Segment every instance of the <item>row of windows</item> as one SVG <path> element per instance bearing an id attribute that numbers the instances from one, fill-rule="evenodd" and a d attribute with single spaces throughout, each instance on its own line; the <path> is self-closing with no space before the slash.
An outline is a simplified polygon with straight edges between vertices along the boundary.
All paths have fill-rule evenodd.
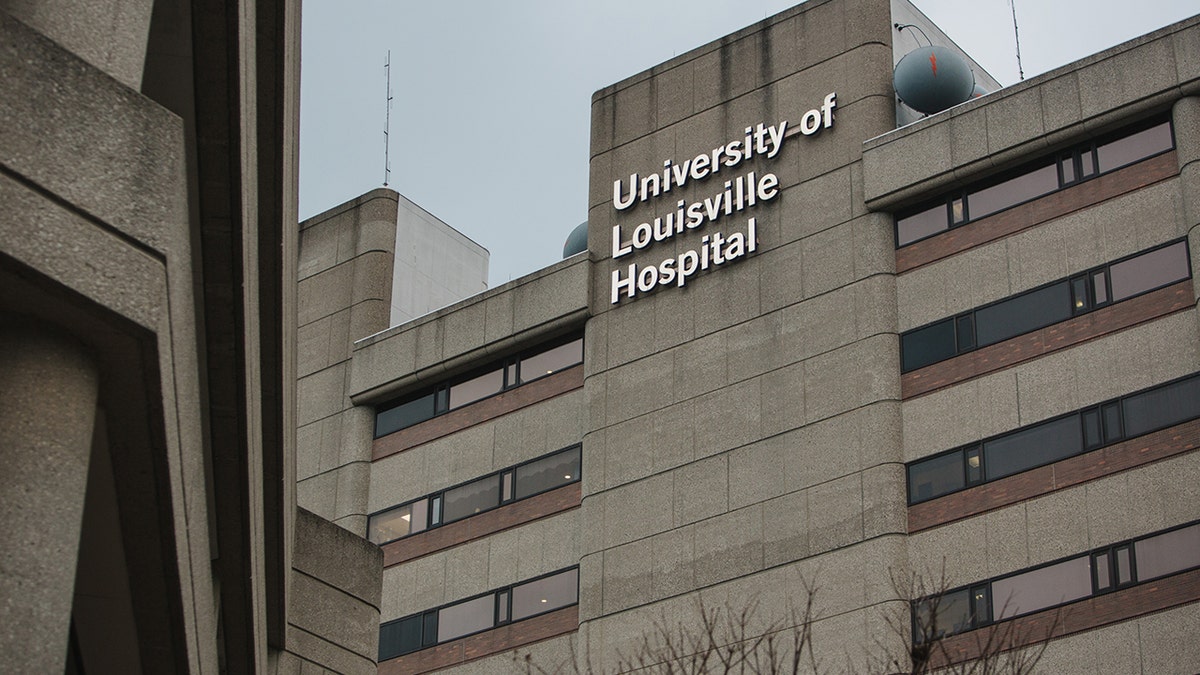
<path id="1" fill-rule="evenodd" d="M 581 363 L 583 359 L 582 338 L 575 338 L 566 342 L 542 347 L 528 353 L 491 364 L 468 375 L 445 382 L 390 404 L 380 407 L 377 411 L 375 425 L 375 438 L 383 436 L 501 392 L 527 383 Z"/>
<path id="2" fill-rule="evenodd" d="M 373 543 L 381 544 L 478 514 L 508 503 L 530 497 L 580 480 L 581 460 L 580 445 L 571 447 L 440 492 L 370 515 L 368 525 L 368 536 Z"/>
<path id="3" fill-rule="evenodd" d="M 951 591 L 936 597 L 915 601 L 913 607 L 913 641 L 922 642 L 970 630 L 995 622 L 1027 614 L 1191 569 L 1200 566 L 1200 522 L 1183 526 L 1104 548 L 1021 572 L 1015 573 Z"/>
<path id="4" fill-rule="evenodd" d="M 1191 277 L 1187 241 L 1179 240 L 1132 256 L 966 312 L 901 334 L 902 372 L 907 372 L 948 359 L 960 354 L 997 343 Z"/>
<path id="5" fill-rule="evenodd" d="M 1200 373 L 1032 425 L 912 463 L 908 467 L 908 500 L 911 505 L 1034 468 L 1200 417 Z"/>
<path id="6" fill-rule="evenodd" d="M 1158 122 L 1147 128 L 1143 125 L 1098 142 L 1091 141 L 1052 157 L 1045 158 L 1023 168 L 1016 175 L 963 190 L 959 190 L 896 220 L 896 244 L 898 248 L 1056 191 L 1172 149 L 1174 145 L 1171 122 Z"/>
<path id="7" fill-rule="evenodd" d="M 383 624 L 380 629 L 379 662 L 455 639 L 573 605 L 578 603 L 578 568 L 574 567 L 532 580 L 493 591 L 481 596 L 461 601 Z"/>

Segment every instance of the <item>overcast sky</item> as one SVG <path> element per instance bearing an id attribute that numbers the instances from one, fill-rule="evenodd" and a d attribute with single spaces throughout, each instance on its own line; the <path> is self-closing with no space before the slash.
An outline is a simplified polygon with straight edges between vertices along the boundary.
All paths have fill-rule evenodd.
<path id="1" fill-rule="evenodd" d="M 491 287 L 558 261 L 566 235 L 586 218 L 590 96 L 596 90 L 788 8 L 795 0 L 305 0 L 303 7 L 300 198 L 302 220 L 381 185 L 384 179 L 385 56 L 391 49 L 393 105 L 390 125 L 391 187 L 490 250 Z M 1142 0 L 1135 4 L 1110 0 L 1015 0 L 1023 67 L 1027 78 L 1190 16 L 1198 11 L 1196 0 Z M 1003 85 L 1018 81 L 1009 0 L 915 0 L 915 4 Z"/>

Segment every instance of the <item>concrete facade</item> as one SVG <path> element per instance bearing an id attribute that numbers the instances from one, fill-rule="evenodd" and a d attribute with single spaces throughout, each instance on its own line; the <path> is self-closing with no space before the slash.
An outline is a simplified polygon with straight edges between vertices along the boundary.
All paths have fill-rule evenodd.
<path id="1" fill-rule="evenodd" d="M 6 525 L 0 567 L 0 669 L 9 672 L 157 673 L 374 672 L 377 653 L 380 552 L 349 533 L 297 511 L 295 492 L 296 197 L 299 64 L 299 2 L 98 1 L 0 2 L 0 190 L 6 208 L 0 220 L 0 370 L 6 401 L 0 423 L 5 470 L 0 493 Z M 316 600 L 338 607 L 356 620 L 353 634 L 340 622 L 324 621 Z M 320 594 L 310 592 L 311 579 L 321 579 Z"/>
<path id="2" fill-rule="evenodd" d="M 1200 670 L 1200 651 L 1185 637 L 1200 617 L 1200 557 L 1158 579 L 1089 577 L 1089 593 L 1008 619 L 998 589 L 1053 565 L 1079 561 L 1095 571 L 1120 555 L 1143 556 L 1151 536 L 1195 527 L 1200 412 L 1059 456 L 1053 441 L 1025 449 L 1050 458 L 966 484 L 970 461 L 1039 424 L 1077 418 L 1082 439 L 1091 414 L 1129 415 L 1120 406 L 1199 372 L 1196 282 L 1200 139 L 1200 19 L 1193 19 L 917 121 L 896 102 L 890 72 L 911 38 L 893 24 L 919 22 L 937 42 L 945 38 L 910 4 L 885 0 L 812 0 L 596 92 L 593 99 L 587 253 L 353 343 L 341 372 L 313 385 L 358 421 L 352 439 L 345 423 L 310 461 L 355 474 L 357 513 L 336 522 L 375 539 L 384 555 L 380 672 L 524 672 L 524 658 L 549 671 L 573 658 L 584 673 L 627 670 L 658 625 L 697 626 L 699 608 L 756 609 L 745 636 L 789 635 L 808 626 L 821 671 L 862 672 L 909 670 L 914 600 L 926 602 L 931 589 L 996 601 L 937 641 L 936 665 L 978 659 L 980 642 L 1011 629 L 1009 648 L 1047 642 L 1039 672 L 1187 672 Z M 445 522 L 426 516 L 466 489 L 503 488 L 521 468 L 579 443 L 582 471 L 531 497 L 480 499 L 474 513 Z M 1061 318 L 975 345 L 977 325 L 1026 293 L 1091 282 Z M 1182 271 L 1110 302 L 1105 280 L 1152 250 L 1184 251 Z M 522 585 L 578 568 L 578 592 L 541 613 L 509 621 Z M 927 499 L 909 485 L 927 459 L 962 457 L 962 486 Z M 950 319 L 952 352 L 940 360 L 909 368 L 916 331 Z M 1053 186 L 987 211 L 983 196 L 1044 167 L 1054 167 Z M 1125 163 L 1104 164 L 1113 143 L 1167 127 L 1167 142 Z M 909 243 L 898 223 L 926 209 L 945 221 L 972 204 L 979 212 Z M 517 371 L 581 334 L 582 356 L 527 382 Z M 475 606 L 477 623 L 465 632 L 437 628 Z M 1200 411 L 1194 393 L 1157 406 Z M 455 403 L 456 391 L 487 389 L 480 401 Z M 802 617 L 807 589 L 815 589 L 810 622 Z M 321 492 L 327 505 L 344 499 L 337 487 Z M 379 523 L 404 521 L 399 535 Z M 1025 319 L 1016 312 L 999 331 Z"/>

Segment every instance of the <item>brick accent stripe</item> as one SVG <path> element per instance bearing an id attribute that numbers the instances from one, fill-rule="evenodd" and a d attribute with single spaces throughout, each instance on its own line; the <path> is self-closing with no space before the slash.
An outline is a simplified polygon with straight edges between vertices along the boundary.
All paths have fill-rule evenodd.
<path id="1" fill-rule="evenodd" d="M 526 620 L 520 621 L 381 662 L 378 667 L 378 675 L 411 675 L 434 671 L 576 631 L 578 627 L 578 605 L 557 610 Z"/>
<path id="2" fill-rule="evenodd" d="M 953 384 L 985 375 L 1107 334 L 1116 332 L 1193 306 L 1194 294 L 1192 280 L 1188 279 L 1132 299 L 1117 303 L 1083 315 L 903 374 L 901 378 L 902 399 L 913 398 Z"/>
<path id="3" fill-rule="evenodd" d="M 505 505 L 484 513 L 388 543 L 382 546 L 384 568 L 402 563 L 482 537 L 578 507 L 581 502 L 581 484 L 577 482 L 535 496 Z"/>
<path id="4" fill-rule="evenodd" d="M 373 461 L 401 452 L 514 411 L 583 387 L 583 366 L 581 364 L 524 385 L 520 386 L 376 439 L 373 445 Z"/>
<path id="5" fill-rule="evenodd" d="M 901 248 L 896 250 L 896 270 L 899 274 L 1007 236 L 1047 221 L 1094 205 L 1117 196 L 1140 189 L 1178 174 L 1179 168 L 1175 150 L 1163 154 L 1031 201 Z"/>
<path id="6" fill-rule="evenodd" d="M 993 631 L 1008 631 L 992 640 L 1005 650 L 1035 644 L 1050 637 L 1059 637 L 1086 631 L 1194 602 L 1200 599 L 1200 570 L 1192 570 L 1110 593 L 1091 597 L 1057 608 L 1047 610 L 946 638 L 941 643 L 942 649 L 935 649 L 932 660 L 936 668 L 976 658 L 980 655 L 982 645 L 987 643 Z"/>
<path id="7" fill-rule="evenodd" d="M 1042 495 L 1194 450 L 1200 446 L 1200 420 L 1194 420 L 1176 426 L 1065 459 L 1061 461 L 914 505 L 908 508 L 908 530 L 910 534 L 996 509 Z"/>

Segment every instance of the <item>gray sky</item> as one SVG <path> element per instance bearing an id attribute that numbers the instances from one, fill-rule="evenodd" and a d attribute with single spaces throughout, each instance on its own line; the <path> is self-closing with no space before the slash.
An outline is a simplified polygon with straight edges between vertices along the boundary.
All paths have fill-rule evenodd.
<path id="1" fill-rule="evenodd" d="M 596 90 L 792 6 L 795 0 L 426 0 L 304 0 L 301 119 L 300 216 L 305 219 L 383 184 L 384 56 L 391 49 L 393 102 L 390 140 L 391 170 L 390 186 L 490 250 L 490 287 L 558 261 L 566 235 L 586 218 L 590 96 Z M 1195 0 L 1142 0 L 1134 5 L 1107 0 L 1015 0 L 1024 71 L 1027 78 L 1187 17 L 1200 10 Z M 1004 85 L 1018 81 L 1009 0 L 914 0 L 916 5 Z"/>

